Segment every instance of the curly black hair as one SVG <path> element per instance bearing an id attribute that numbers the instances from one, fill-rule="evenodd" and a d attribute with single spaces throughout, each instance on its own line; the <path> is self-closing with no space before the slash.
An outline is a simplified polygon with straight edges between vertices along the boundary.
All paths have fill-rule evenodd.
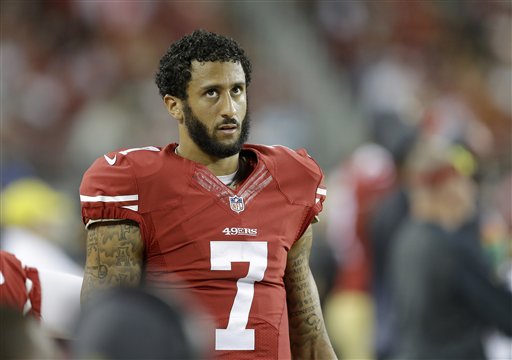
<path id="1" fill-rule="evenodd" d="M 245 74 L 246 84 L 249 85 L 251 78 L 251 63 L 244 51 L 236 41 L 230 38 L 201 29 L 195 31 L 191 34 L 185 36 L 170 46 L 167 51 L 160 60 L 160 64 L 157 72 L 155 76 L 155 81 L 160 94 L 163 98 L 166 94 L 177 97 L 183 100 L 187 100 L 187 87 L 188 83 L 191 78 L 191 62 L 194 60 L 201 62 L 212 62 L 216 61 L 225 62 L 240 62 Z"/>

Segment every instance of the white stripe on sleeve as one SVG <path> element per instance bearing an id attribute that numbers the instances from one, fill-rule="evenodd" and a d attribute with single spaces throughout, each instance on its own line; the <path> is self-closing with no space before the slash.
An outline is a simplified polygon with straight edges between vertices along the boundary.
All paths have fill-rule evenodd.
<path id="1" fill-rule="evenodd" d="M 92 196 L 80 195 L 80 200 L 83 202 L 116 202 L 137 201 L 138 199 L 138 195 L 136 194 L 134 195 L 110 196 L 102 196 L 104 195 L 96 196 Z"/>

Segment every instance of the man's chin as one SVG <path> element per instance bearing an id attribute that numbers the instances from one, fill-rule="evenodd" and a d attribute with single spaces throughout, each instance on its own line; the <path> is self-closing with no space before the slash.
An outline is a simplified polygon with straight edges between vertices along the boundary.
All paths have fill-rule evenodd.
<path id="1" fill-rule="evenodd" d="M 215 152 L 217 153 L 217 157 L 222 158 L 226 158 L 234 155 L 240 152 L 242 146 L 238 146 L 235 142 L 235 144 L 227 144 L 222 146 L 218 146 Z"/>
<path id="2" fill-rule="evenodd" d="M 231 134 L 227 133 L 216 133 L 214 137 L 215 141 L 219 144 L 223 145 L 224 146 L 230 146 L 236 144 L 239 140 L 241 135 L 239 130 L 236 132 Z"/>
<path id="3" fill-rule="evenodd" d="M 235 155 L 240 152 L 240 150 L 237 146 L 236 148 L 232 147 L 230 148 L 226 148 L 222 153 L 222 154 L 221 158 L 225 158 L 230 157 L 234 155 Z"/>
<path id="4" fill-rule="evenodd" d="M 239 136 L 235 137 L 237 138 L 225 139 L 217 139 L 216 142 L 216 147 L 219 148 L 225 149 L 226 151 L 232 148 L 237 148 L 240 140 Z"/>

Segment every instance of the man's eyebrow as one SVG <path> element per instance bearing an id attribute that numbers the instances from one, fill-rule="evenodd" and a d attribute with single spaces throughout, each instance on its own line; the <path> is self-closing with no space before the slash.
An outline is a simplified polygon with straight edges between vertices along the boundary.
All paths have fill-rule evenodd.
<path id="1" fill-rule="evenodd" d="M 199 87 L 200 90 L 216 89 L 224 87 L 225 86 L 220 84 L 214 83 L 210 83 L 212 84 L 206 84 Z M 239 81 L 228 85 L 229 88 L 237 86 L 241 87 L 245 87 L 246 86 L 246 82 L 244 81 Z"/>

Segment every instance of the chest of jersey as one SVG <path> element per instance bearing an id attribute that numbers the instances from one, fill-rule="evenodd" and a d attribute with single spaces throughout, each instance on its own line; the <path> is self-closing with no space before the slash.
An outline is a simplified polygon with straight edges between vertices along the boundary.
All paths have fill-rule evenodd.
<path id="1" fill-rule="evenodd" d="M 256 350 L 270 358 L 275 358 L 280 341 L 288 342 L 286 298 L 283 280 L 288 251 L 296 239 L 305 214 L 305 207 L 290 204 L 279 190 L 276 182 L 264 166 L 258 166 L 248 178 L 235 191 L 224 185 L 204 168 L 196 167 L 185 173 L 186 181 L 160 182 L 156 185 L 140 187 L 148 191 L 141 194 L 139 207 L 153 228 L 153 237 L 146 242 L 146 276 L 148 281 L 163 287 L 176 288 L 186 288 L 198 298 L 207 311 L 213 315 L 216 328 L 212 335 L 216 350 L 231 355 L 233 351 Z M 151 209 L 153 203 L 160 205 Z"/>

